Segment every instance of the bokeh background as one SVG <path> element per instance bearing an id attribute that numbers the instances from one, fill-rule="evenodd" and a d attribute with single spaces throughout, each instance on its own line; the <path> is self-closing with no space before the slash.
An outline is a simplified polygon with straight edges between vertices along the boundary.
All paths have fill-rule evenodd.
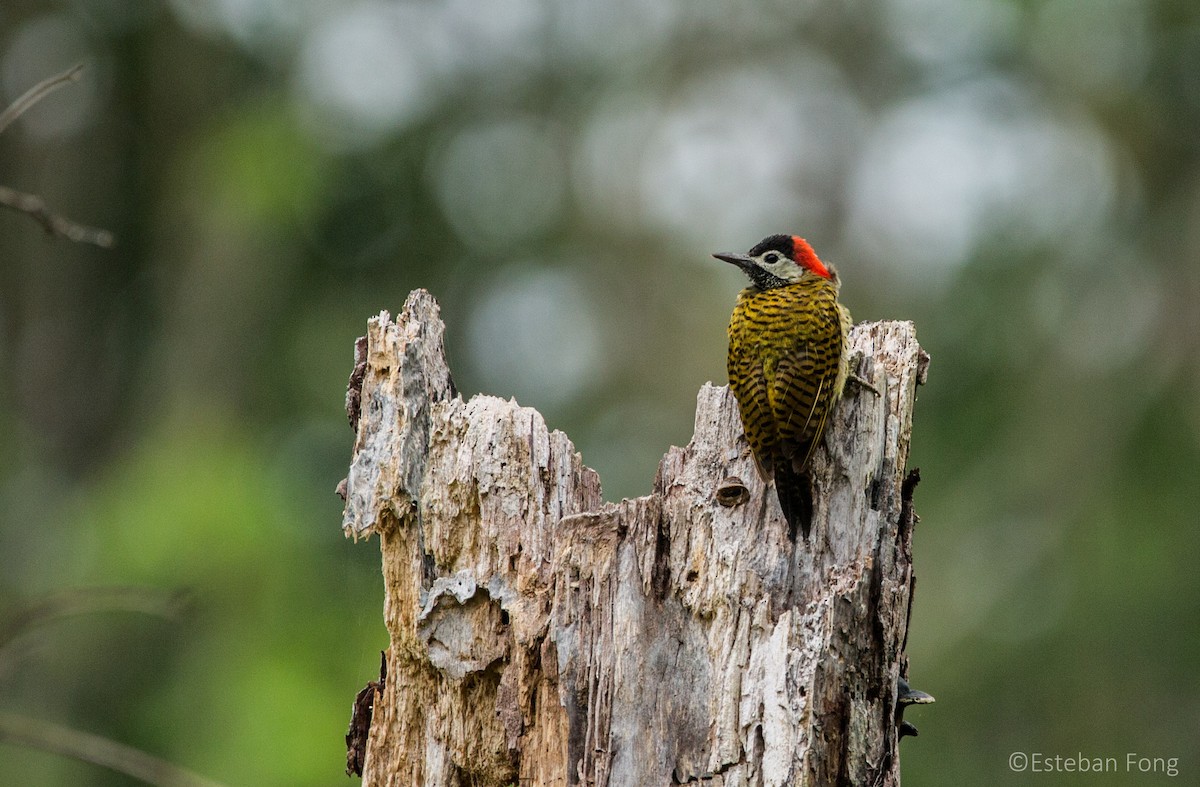
<path id="1" fill-rule="evenodd" d="M 77 61 L 87 64 L 82 80 L 53 94 L 0 136 L 0 183 L 43 196 L 57 212 L 117 233 L 112 251 L 47 237 L 25 215 L 0 211 L 0 662 L 0 714 L 44 719 L 125 742 L 230 785 L 343 785 L 343 737 L 354 692 L 375 675 L 385 639 L 377 545 L 344 542 L 335 491 L 353 442 L 341 405 L 354 342 L 368 318 L 424 286 L 441 300 L 451 361 L 461 391 L 514 396 L 569 434 L 613 499 L 648 493 L 659 456 L 689 439 L 697 387 L 724 378 L 725 324 L 741 279 L 709 252 L 745 249 L 770 232 L 799 232 L 842 271 L 844 300 L 859 320 L 912 319 L 934 362 L 919 400 L 911 462 L 919 467 L 916 602 L 909 643 L 913 682 L 939 701 L 909 714 L 922 735 L 903 744 L 903 778 L 912 785 L 1200 783 L 1200 527 L 1200 4 L 1190 0 L 566 0 L 93 0 L 74 2 L 7 0 L 0 7 L 0 104 Z M 0 784 L 127 785 L 131 779 L 19 746 L 0 744 Z M 1012 774 L 1010 753 L 1121 758 L 1117 774 Z M 1179 759 L 1180 777 L 1124 772 L 1126 754 Z"/>

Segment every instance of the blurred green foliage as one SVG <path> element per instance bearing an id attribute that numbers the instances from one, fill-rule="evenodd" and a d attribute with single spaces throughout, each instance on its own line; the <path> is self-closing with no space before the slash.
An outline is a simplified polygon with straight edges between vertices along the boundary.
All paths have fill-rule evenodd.
<path id="1" fill-rule="evenodd" d="M 117 609 L 50 620 L 0 650 L 0 708 L 107 735 L 229 784 L 342 784 L 342 737 L 355 691 L 374 675 L 385 640 L 376 547 L 342 540 L 336 486 L 352 445 L 341 404 L 355 338 L 379 309 L 398 310 L 410 288 L 427 287 L 440 299 L 458 388 L 517 397 L 570 435 L 613 499 L 647 492 L 662 452 L 689 439 L 696 388 L 724 378 L 724 325 L 741 281 L 707 253 L 748 247 L 769 232 L 800 232 L 842 271 L 844 298 L 859 319 L 913 319 L 934 363 L 919 400 L 912 463 L 919 466 L 916 602 L 909 643 L 912 682 L 939 701 L 910 713 L 922 736 L 904 744 L 903 773 L 910 784 L 1143 784 L 1166 777 L 1125 771 L 1126 754 L 1178 758 L 1181 781 L 1198 780 L 1200 634 L 1196 626 L 1200 440 L 1200 5 L 1182 0 L 914 0 L 733 4 L 679 0 L 443 2 L 15 1 L 0 6 L 0 104 L 77 61 L 88 65 L 83 81 L 48 98 L 0 137 L 0 183 L 43 196 L 55 211 L 118 234 L 112 252 L 45 237 L 26 216 L 0 212 L 0 616 L 65 590 L 118 585 L 188 602 L 169 617 Z M 0 745 L 0 784 L 116 784 L 129 779 L 28 749 Z M 1012 773 L 1011 753 L 1118 758 L 1116 774 Z"/>

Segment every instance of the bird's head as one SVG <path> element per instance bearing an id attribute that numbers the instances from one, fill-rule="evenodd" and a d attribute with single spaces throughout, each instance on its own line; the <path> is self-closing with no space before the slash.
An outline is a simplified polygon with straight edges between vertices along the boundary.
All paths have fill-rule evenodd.
<path id="1" fill-rule="evenodd" d="M 755 286 L 765 289 L 783 286 L 814 277 L 824 278 L 837 283 L 836 272 L 821 262 L 809 244 L 802 237 L 780 234 L 776 234 L 763 239 L 746 254 L 734 253 L 715 253 L 714 257 L 738 266 L 747 274 Z"/>

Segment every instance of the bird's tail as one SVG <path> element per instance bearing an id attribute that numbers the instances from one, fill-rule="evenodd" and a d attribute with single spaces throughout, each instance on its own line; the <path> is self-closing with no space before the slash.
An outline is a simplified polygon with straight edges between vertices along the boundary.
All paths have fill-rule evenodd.
<path id="1" fill-rule="evenodd" d="M 778 462 L 774 470 L 774 477 L 778 498 L 784 515 L 789 527 L 789 539 L 795 542 L 798 528 L 807 542 L 812 526 L 813 505 L 811 487 L 811 481 L 806 473 L 799 473 L 794 470 L 790 461 Z"/>

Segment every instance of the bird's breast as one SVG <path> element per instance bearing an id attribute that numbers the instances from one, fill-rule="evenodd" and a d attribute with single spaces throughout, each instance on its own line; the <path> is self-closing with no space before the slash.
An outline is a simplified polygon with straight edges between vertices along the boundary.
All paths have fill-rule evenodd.
<path id="1" fill-rule="evenodd" d="M 836 293 L 832 285 L 823 280 L 763 290 L 749 288 L 740 294 L 730 324 L 730 341 L 749 348 L 757 348 L 764 360 L 775 359 L 782 353 L 789 352 L 800 342 L 839 335 L 841 330 L 841 321 L 837 306 Z"/>

